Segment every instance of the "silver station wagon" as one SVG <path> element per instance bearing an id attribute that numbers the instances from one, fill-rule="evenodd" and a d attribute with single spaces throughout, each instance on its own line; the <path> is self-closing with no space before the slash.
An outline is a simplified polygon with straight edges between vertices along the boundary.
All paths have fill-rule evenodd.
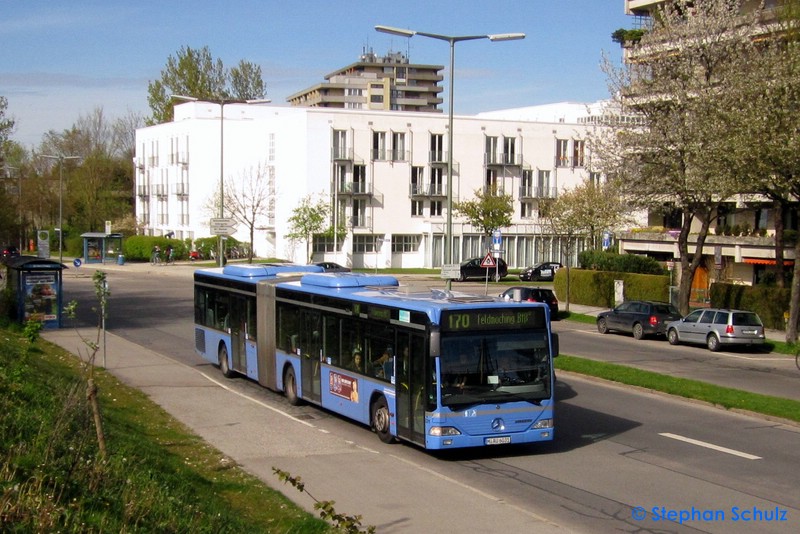
<path id="1" fill-rule="evenodd" d="M 708 308 L 696 310 L 680 320 L 669 323 L 666 328 L 667 338 L 672 345 L 683 343 L 704 344 L 712 351 L 719 351 L 723 346 L 740 345 L 760 345 L 764 343 L 765 339 L 763 324 L 757 314 L 750 311 Z"/>

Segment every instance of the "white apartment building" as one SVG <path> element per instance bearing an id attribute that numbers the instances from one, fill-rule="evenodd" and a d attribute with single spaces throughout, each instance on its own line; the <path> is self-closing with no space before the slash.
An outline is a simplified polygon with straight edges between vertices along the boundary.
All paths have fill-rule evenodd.
<path id="1" fill-rule="evenodd" d="M 271 212 L 258 224 L 254 243 L 256 255 L 305 262 L 307 243 L 289 240 L 288 221 L 303 198 L 311 194 L 336 206 L 332 222 L 347 229 L 342 239 L 314 237 L 313 261 L 332 261 L 358 268 L 418 267 L 433 268 L 443 264 L 447 208 L 447 116 L 441 113 L 354 110 L 192 102 L 176 105 L 174 121 L 140 129 L 136 133 L 135 171 L 138 219 L 146 234 L 194 239 L 210 235 L 210 219 L 217 216 L 221 172 L 225 180 L 265 180 Z M 477 189 L 502 191 L 513 196 L 514 217 L 510 227 L 502 229 L 503 257 L 512 268 L 547 260 L 567 261 L 572 265 L 583 243 L 574 248 L 572 258 L 562 258 L 561 238 L 550 234 L 539 218 L 540 204 L 587 179 L 600 180 L 592 170 L 585 140 L 592 127 L 578 118 L 587 115 L 587 105 L 563 103 L 546 109 L 547 120 L 530 120 L 542 116 L 533 108 L 455 117 L 453 145 L 453 201 L 472 199 Z M 486 236 L 454 214 L 452 218 L 453 263 L 486 253 Z M 247 229 L 240 226 L 235 238 L 248 243 Z"/>

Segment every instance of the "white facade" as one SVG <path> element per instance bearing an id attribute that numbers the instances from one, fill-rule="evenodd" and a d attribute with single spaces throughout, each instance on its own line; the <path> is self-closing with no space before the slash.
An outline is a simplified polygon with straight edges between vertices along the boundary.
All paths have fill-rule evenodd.
<path id="1" fill-rule="evenodd" d="M 220 153 L 224 153 L 224 180 L 241 180 L 261 169 L 259 180 L 266 180 L 272 208 L 270 215 L 258 224 L 253 248 L 260 257 L 277 257 L 300 262 L 306 261 L 306 244 L 287 240 L 288 220 L 305 195 L 314 195 L 340 207 L 335 216 L 347 229 L 343 242 L 315 238 L 313 261 L 328 260 L 355 267 L 438 267 L 443 263 L 447 208 L 447 116 L 440 113 L 356 111 L 240 104 L 225 104 L 221 121 L 219 104 L 194 102 L 175 106 L 175 121 L 136 130 L 137 217 L 148 235 L 163 235 L 171 231 L 180 239 L 210 236 L 209 219 L 218 216 L 216 201 L 220 187 Z M 592 127 L 575 121 L 538 122 L 524 119 L 531 114 L 492 114 L 454 117 L 453 202 L 474 198 L 474 190 L 495 187 L 513 197 L 514 214 L 512 226 L 502 229 L 504 257 L 512 268 L 547 260 L 563 261 L 559 238 L 548 234 L 538 218 L 540 203 L 590 178 L 591 171 L 586 139 Z M 480 231 L 453 215 L 453 263 L 486 253 L 486 241 Z M 553 116 L 573 118 L 574 103 L 567 114 L 547 110 Z M 236 239 L 249 242 L 246 229 L 240 226 Z"/>

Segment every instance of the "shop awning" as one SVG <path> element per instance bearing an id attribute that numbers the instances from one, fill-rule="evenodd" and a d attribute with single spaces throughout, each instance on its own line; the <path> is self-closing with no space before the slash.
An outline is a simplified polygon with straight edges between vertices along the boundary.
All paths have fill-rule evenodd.
<path id="1" fill-rule="evenodd" d="M 776 259 L 760 258 L 743 258 L 742 261 L 747 264 L 766 265 L 776 265 Z M 794 260 L 784 260 L 784 266 L 794 266 Z"/>

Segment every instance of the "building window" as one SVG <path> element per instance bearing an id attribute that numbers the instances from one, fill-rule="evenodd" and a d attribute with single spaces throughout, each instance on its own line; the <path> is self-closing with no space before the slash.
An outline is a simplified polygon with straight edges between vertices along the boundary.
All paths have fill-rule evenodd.
<path id="1" fill-rule="evenodd" d="M 429 194 L 439 196 L 444 195 L 443 170 L 441 167 L 435 167 L 431 169 L 431 178 L 430 189 Z"/>
<path id="2" fill-rule="evenodd" d="M 344 130 L 333 130 L 333 139 L 334 159 L 347 159 L 347 132 Z"/>
<path id="3" fill-rule="evenodd" d="M 424 167 L 412 166 L 411 171 L 411 178 L 410 191 L 411 195 L 419 195 L 424 194 L 424 186 L 423 182 L 424 178 Z"/>
<path id="4" fill-rule="evenodd" d="M 398 253 L 417 252 L 419 247 L 420 239 L 420 235 L 393 235 L 392 238 L 391 248 L 392 253 Z"/>
<path id="5" fill-rule="evenodd" d="M 423 216 L 423 202 L 419 201 L 411 200 L 411 216 L 416 217 Z"/>
<path id="6" fill-rule="evenodd" d="M 503 156 L 504 160 L 503 163 L 512 165 L 516 163 L 516 158 L 515 143 L 516 139 L 512 137 L 504 137 Z"/>
<path id="7" fill-rule="evenodd" d="M 535 211 L 532 206 L 534 206 L 532 202 L 522 202 L 521 204 L 520 217 L 523 219 L 530 219 L 535 218 Z"/>
<path id="8" fill-rule="evenodd" d="M 443 202 L 439 201 L 431 201 L 430 206 L 430 215 L 433 217 L 438 217 L 442 216 L 443 210 Z"/>
<path id="9" fill-rule="evenodd" d="M 445 155 L 443 147 L 443 141 L 444 137 L 443 134 L 430 134 L 430 148 L 429 161 L 434 162 L 447 162 Z"/>
<path id="10" fill-rule="evenodd" d="M 533 171 L 529 169 L 522 171 L 521 180 L 520 193 L 520 197 L 525 198 L 529 198 L 533 196 Z"/>
<path id="11" fill-rule="evenodd" d="M 314 253 L 328 253 L 337 252 L 336 248 L 338 247 L 338 251 L 341 251 L 343 242 L 341 239 L 337 240 L 332 236 L 318 234 L 313 236 L 312 249 Z"/>
<path id="12" fill-rule="evenodd" d="M 357 234 L 353 236 L 353 253 L 370 253 L 376 251 L 376 240 L 380 240 L 380 236 L 367 234 Z"/>
<path id="13" fill-rule="evenodd" d="M 537 198 L 550 198 L 550 191 L 551 187 L 550 180 L 550 176 L 551 172 L 548 170 L 538 170 L 537 179 Z"/>
<path id="14" fill-rule="evenodd" d="M 486 136 L 485 141 L 485 159 L 487 164 L 495 164 L 499 163 L 498 152 L 498 146 L 499 142 L 498 137 L 494 136 Z"/>
<path id="15" fill-rule="evenodd" d="M 352 186 L 353 192 L 358 193 L 367 193 L 366 169 L 366 165 L 353 165 L 353 182 Z"/>
<path id="16" fill-rule="evenodd" d="M 373 131 L 372 148 L 372 159 L 381 161 L 386 160 L 386 132 Z"/>
<path id="17" fill-rule="evenodd" d="M 584 167 L 585 147 L 585 141 L 581 140 L 573 140 L 573 160 L 572 164 L 576 167 Z"/>
<path id="18" fill-rule="evenodd" d="M 392 132 L 392 161 L 406 161 L 405 150 L 405 132 Z"/>
<path id="19" fill-rule="evenodd" d="M 496 169 L 486 169 L 485 180 L 485 192 L 492 195 L 498 195 L 502 194 L 501 188 L 499 183 Z"/>
<path id="20" fill-rule="evenodd" d="M 556 139 L 556 167 L 566 167 L 570 165 L 568 147 L 569 141 L 566 139 Z"/>

